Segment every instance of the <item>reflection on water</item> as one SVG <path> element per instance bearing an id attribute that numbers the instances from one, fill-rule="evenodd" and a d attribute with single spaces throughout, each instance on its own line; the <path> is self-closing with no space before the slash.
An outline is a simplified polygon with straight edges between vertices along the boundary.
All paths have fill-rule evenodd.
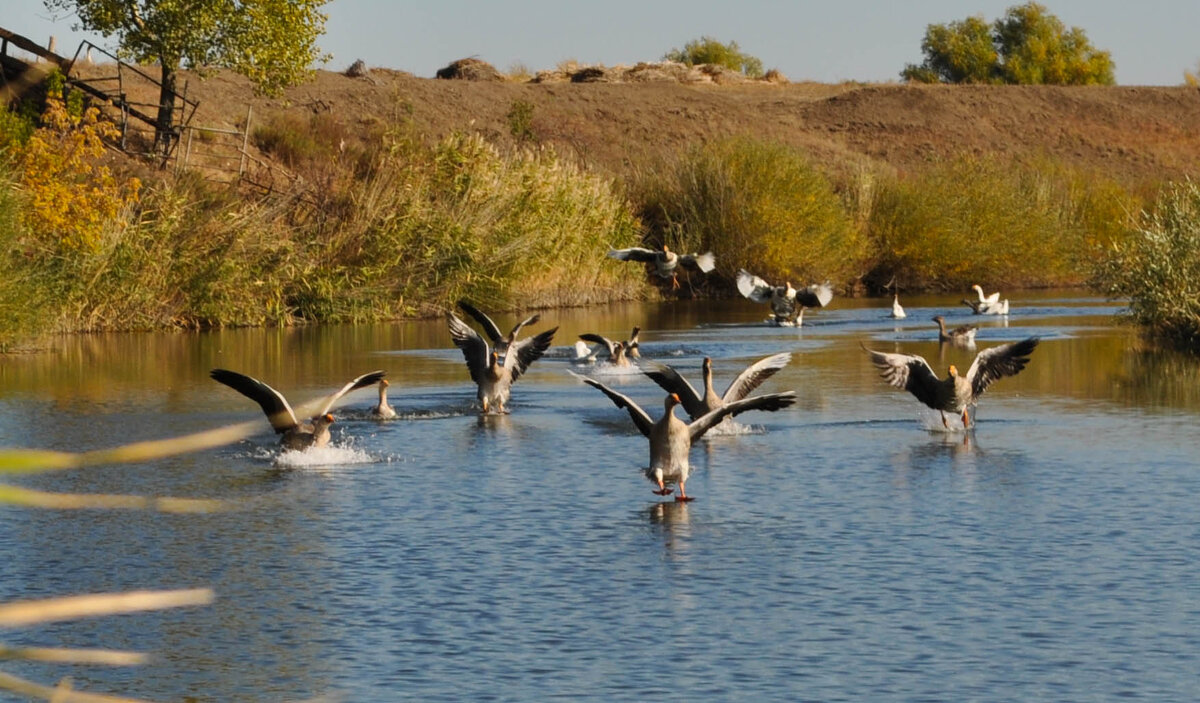
<path id="1" fill-rule="evenodd" d="M 157 462 L 21 478 L 21 484 L 49 490 L 210 497 L 241 501 L 245 509 L 208 517 L 0 509 L 0 599 L 154 587 L 214 586 L 219 600 L 209 608 L 58 625 L 5 636 L 13 644 L 127 648 L 160 653 L 151 666 L 119 671 L 70 668 L 75 686 L 163 700 L 299 700 L 324 695 L 344 700 L 633 699 L 776 700 L 1188 700 L 1194 697 L 1200 611 L 1196 583 L 1200 435 L 1200 364 L 1191 357 L 1141 349 L 1132 330 L 1110 324 L 1114 305 L 1069 291 L 1014 296 L 1008 319 L 975 318 L 952 296 L 911 296 L 906 321 L 889 319 L 890 300 L 842 300 L 806 316 L 803 329 L 761 326 L 762 309 L 749 301 L 688 302 L 546 312 L 546 325 L 560 324 L 556 347 L 514 386 L 510 415 L 479 416 L 461 353 L 450 344 L 444 321 L 179 334 L 82 336 L 60 339 L 54 353 L 0 357 L 0 444 L 77 449 L 162 437 L 252 418 L 262 419 L 262 433 L 235 446 Z M 703 356 L 713 356 L 720 389 L 749 361 L 788 350 L 794 358 L 762 391 L 796 390 L 799 402 L 787 411 L 741 415 L 742 433 L 710 436 L 693 448 L 688 504 L 654 495 L 642 473 L 648 445 L 623 411 L 570 376 L 573 341 L 581 331 L 622 338 L 640 324 L 642 351 L 696 379 Z M 950 363 L 967 369 L 978 350 L 1035 335 L 1043 339 L 1023 374 L 997 382 L 981 400 L 974 430 L 949 432 L 910 395 L 885 385 L 859 346 L 921 354 L 941 373 Z M 350 395 L 336 412 L 335 441 L 325 454 L 284 454 L 258 407 L 207 378 L 213 366 L 264 377 L 296 402 L 323 395 L 359 373 L 385 367 L 398 420 L 371 419 L 372 389 Z M 663 392 L 636 373 L 604 378 L 658 417 Z M 938 313 L 952 326 L 979 324 L 976 350 L 940 345 L 929 318 Z M 28 664 L 5 669 L 46 681 L 63 675 L 63 668 Z M 516 316 L 495 316 L 502 329 Z"/>

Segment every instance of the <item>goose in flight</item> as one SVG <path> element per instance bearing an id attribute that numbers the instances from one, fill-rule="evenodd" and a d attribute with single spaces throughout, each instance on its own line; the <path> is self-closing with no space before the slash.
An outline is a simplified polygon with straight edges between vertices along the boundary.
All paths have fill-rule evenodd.
<path id="1" fill-rule="evenodd" d="M 674 409 L 681 401 L 677 394 L 668 394 L 665 400 L 663 417 L 654 422 L 646 412 L 630 398 L 593 379 L 574 374 L 579 379 L 603 392 L 619 408 L 625 408 L 638 430 L 649 440 L 650 462 L 644 473 L 658 488 L 653 492 L 659 495 L 669 495 L 674 491 L 666 484 L 677 484 L 679 489 L 676 501 L 684 502 L 692 500 L 685 492 L 685 483 L 690 473 L 689 455 L 692 444 L 723 419 L 750 410 L 775 411 L 794 404 L 796 398 L 793 391 L 750 397 L 735 401 L 703 415 L 687 424 L 675 416 Z"/>
<path id="2" fill-rule="evenodd" d="M 380 379 L 378 383 L 379 401 L 371 410 L 372 416 L 383 419 L 391 419 L 397 416 L 396 411 L 390 406 L 387 396 L 387 389 L 390 384 L 387 379 Z"/>
<path id="3" fill-rule="evenodd" d="M 704 386 L 702 395 L 671 366 L 652 362 L 645 365 L 641 371 L 666 391 L 677 395 L 686 413 L 694 420 L 727 404 L 745 398 L 766 380 L 791 362 L 791 353 L 780 353 L 762 359 L 748 366 L 731 382 L 722 395 L 717 395 L 712 384 L 712 359 L 705 356 L 702 367 Z"/>
<path id="4" fill-rule="evenodd" d="M 632 365 L 628 357 L 628 342 L 611 340 L 598 334 L 587 333 L 579 335 L 580 340 L 598 345 L 597 350 L 602 348 L 607 350 L 610 364 L 617 367 L 628 367 Z M 594 359 L 596 351 L 592 351 L 585 357 Z"/>
<path id="5" fill-rule="evenodd" d="M 680 254 L 670 251 L 667 245 L 663 244 L 660 250 L 637 247 L 622 249 L 609 249 L 608 257 L 623 261 L 635 261 L 653 263 L 657 274 L 661 278 L 672 280 L 672 288 L 679 288 L 677 276 L 677 270 L 680 265 L 696 268 L 704 273 L 711 272 L 715 267 L 715 258 L 711 252 L 700 254 Z"/>
<path id="6" fill-rule="evenodd" d="M 949 428 L 945 412 L 961 414 L 964 430 L 970 427 L 969 408 L 977 404 L 978 399 L 993 382 L 1001 378 L 1015 375 L 1024 369 L 1039 340 L 1036 336 L 1021 341 L 990 348 L 979 353 L 965 376 L 960 376 L 955 366 L 949 366 L 947 379 L 939 379 L 924 358 L 919 356 L 875 351 L 863 347 L 870 355 L 882 378 L 894 387 L 906 389 L 925 405 L 941 412 L 943 426 Z"/>
<path id="7" fill-rule="evenodd" d="M 946 329 L 943 315 L 938 315 L 931 319 L 938 324 L 939 330 L 939 342 L 949 342 L 958 345 L 970 346 L 974 344 L 977 328 L 972 325 L 963 325 L 951 330 Z"/>
<path id="8" fill-rule="evenodd" d="M 738 271 L 736 282 L 739 292 L 745 297 L 757 303 L 770 303 L 775 324 L 801 326 L 804 308 L 823 308 L 833 299 L 833 291 L 829 283 L 811 285 L 804 289 L 795 289 L 788 281 L 782 286 L 773 286 L 757 276 L 742 269 Z"/>
<path id="9" fill-rule="evenodd" d="M 239 373 L 223 369 L 213 369 L 210 373 L 211 378 L 237 391 L 260 405 L 274 430 L 279 436 L 283 447 L 290 450 L 302 450 L 312 447 L 322 447 L 329 443 L 331 437 L 329 426 L 336 421 L 329 411 L 342 396 L 352 391 L 370 386 L 382 381 L 386 371 L 375 371 L 358 377 L 324 400 L 318 412 L 310 419 L 304 422 L 298 421 L 294 412 L 283 395 L 263 382 Z"/>
<path id="10" fill-rule="evenodd" d="M 535 361 L 541 357 L 550 346 L 557 327 L 523 340 L 511 339 L 502 362 L 497 351 L 493 348 L 473 329 L 452 313 L 447 313 L 449 329 L 454 344 L 461 349 L 472 380 L 477 384 L 477 396 L 484 414 L 494 411 L 502 414 L 507 412 L 505 407 L 510 396 L 511 386 L 527 369 Z"/>
<path id="11" fill-rule="evenodd" d="M 524 326 L 536 324 L 540 319 L 540 314 L 535 314 L 526 318 L 513 327 L 508 336 L 502 336 L 499 328 L 490 317 L 466 301 L 461 299 L 457 305 L 475 320 L 484 330 L 497 354 L 501 356 L 505 355 L 509 346 L 515 341 L 520 331 Z"/>

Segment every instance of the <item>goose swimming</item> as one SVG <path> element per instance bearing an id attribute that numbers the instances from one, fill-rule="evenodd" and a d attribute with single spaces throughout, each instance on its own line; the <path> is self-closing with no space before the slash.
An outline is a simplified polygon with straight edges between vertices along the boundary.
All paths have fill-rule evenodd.
<path id="1" fill-rule="evenodd" d="M 505 406 L 509 399 L 512 385 L 527 369 L 531 364 L 542 356 L 550 346 L 557 327 L 523 340 L 510 339 L 502 362 L 497 351 L 493 348 L 473 329 L 452 313 L 447 313 L 449 329 L 453 343 L 461 349 L 472 380 L 477 384 L 477 396 L 484 414 L 494 411 L 502 414 L 507 412 Z"/>
<path id="2" fill-rule="evenodd" d="M 899 302 L 898 297 L 898 293 L 894 293 L 894 297 L 892 305 L 891 315 L 890 316 L 895 319 L 904 319 L 908 316 Z"/>
<path id="3" fill-rule="evenodd" d="M 964 430 L 970 427 L 969 408 L 977 404 L 978 399 L 993 382 L 1001 378 L 1015 375 L 1025 368 L 1031 353 L 1040 341 L 1035 337 L 990 348 L 979 353 L 965 376 L 960 376 L 954 364 L 949 366 L 947 379 L 939 379 L 922 356 L 874 351 L 863 347 L 870 355 L 882 378 L 894 387 L 906 389 L 925 405 L 941 412 L 943 426 L 950 428 L 945 413 L 950 412 L 961 414 Z"/>
<path id="4" fill-rule="evenodd" d="M 977 328 L 972 325 L 963 325 L 951 330 L 946 329 L 943 315 L 938 315 L 931 319 L 938 324 L 939 330 L 939 342 L 948 342 L 961 345 L 974 345 Z"/>
<path id="5" fill-rule="evenodd" d="M 385 419 L 391 419 L 397 416 L 396 411 L 390 406 L 387 396 L 387 389 L 390 384 L 387 379 L 380 379 L 378 383 L 379 401 L 371 410 L 372 415 L 378 418 Z"/>
<path id="6" fill-rule="evenodd" d="M 712 384 L 712 359 L 705 356 L 702 366 L 704 388 L 703 396 L 671 366 L 651 362 L 643 367 L 642 372 L 666 391 L 678 395 L 685 412 L 694 420 L 729 403 L 745 398 L 765 381 L 791 362 L 791 353 L 780 353 L 762 359 L 745 368 L 729 385 L 722 395 L 717 395 Z"/>
<path id="7" fill-rule="evenodd" d="M 663 244 L 660 250 L 637 247 L 622 249 L 609 249 L 608 257 L 623 261 L 635 261 L 653 263 L 657 274 L 661 278 L 672 280 L 672 288 L 678 288 L 677 270 L 680 265 L 696 268 L 704 273 L 711 272 L 715 267 L 715 258 L 711 252 L 700 254 L 678 254 L 669 250 L 667 245 Z"/>
<path id="8" fill-rule="evenodd" d="M 677 484 L 679 491 L 675 501 L 685 502 L 692 500 L 685 492 L 685 483 L 690 474 L 689 455 L 692 444 L 726 417 L 731 417 L 749 410 L 775 411 L 794 404 L 796 398 L 793 391 L 750 397 L 735 401 L 703 415 L 687 424 L 675 416 L 674 409 L 681 401 L 677 394 L 668 394 L 664 402 L 664 413 L 659 420 L 653 421 L 646 412 L 630 398 L 593 379 L 574 374 L 579 379 L 603 392 L 619 408 L 626 409 L 636 427 L 649 440 L 650 462 L 644 473 L 658 488 L 652 492 L 658 495 L 669 495 L 674 491 L 666 484 Z"/>
<path id="9" fill-rule="evenodd" d="M 804 289 L 795 289 L 788 281 L 782 286 L 773 286 L 759 277 L 741 268 L 737 275 L 736 282 L 739 292 L 745 297 L 757 303 L 770 303 L 774 324 L 801 326 L 804 308 L 823 308 L 833 299 L 833 290 L 829 283 L 811 285 Z"/>
<path id="10" fill-rule="evenodd" d="M 386 371 L 375 371 L 358 377 L 325 399 L 318 412 L 308 421 L 300 422 L 284 396 L 273 388 L 254 378 L 235 372 L 223 369 L 213 369 L 210 373 L 211 378 L 235 390 L 258 403 L 263 410 L 275 432 L 280 435 L 280 442 L 286 449 L 297 450 L 325 446 L 332 438 L 328 427 L 336 421 L 329 411 L 342 396 L 352 391 L 372 385 L 382 381 Z"/>
<path id="11" fill-rule="evenodd" d="M 1000 301 L 1000 292 L 995 292 L 989 296 L 985 296 L 982 287 L 976 284 L 971 287 L 978 293 L 978 301 L 963 299 L 962 303 L 972 308 L 974 314 L 986 315 L 993 314 L 1005 315 L 1009 313 L 1009 302 L 1007 299 Z"/>

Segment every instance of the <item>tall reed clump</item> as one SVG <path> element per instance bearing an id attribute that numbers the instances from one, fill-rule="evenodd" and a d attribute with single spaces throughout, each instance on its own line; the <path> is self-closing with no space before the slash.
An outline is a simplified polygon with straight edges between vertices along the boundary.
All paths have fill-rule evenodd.
<path id="1" fill-rule="evenodd" d="M 1181 346 L 1200 352 L 1200 188 L 1193 181 L 1166 185 L 1153 206 L 1142 213 L 1136 227 L 1128 238 L 1110 244 L 1096 268 L 1093 283 L 1109 297 L 1129 299 L 1128 317 L 1151 332 Z"/>
<path id="2" fill-rule="evenodd" d="M 673 249 L 693 251 L 713 250 L 719 270 L 730 278 L 742 267 L 771 280 L 801 283 L 830 280 L 843 285 L 859 277 L 866 255 L 865 239 L 829 179 L 801 152 L 786 145 L 744 137 L 709 143 L 693 149 L 673 163 L 641 174 L 635 179 L 634 198 L 649 228 L 648 244 L 668 243 Z"/>
<path id="3" fill-rule="evenodd" d="M 975 283 L 1010 286 L 1077 285 L 1085 281 L 1099 247 L 1120 236 L 1130 213 L 1137 211 L 1137 198 L 1111 181 L 1044 162 L 1023 164 L 992 158 L 963 157 L 931 165 L 925 170 L 882 180 L 878 185 L 868 223 L 875 259 L 871 279 L 884 282 L 895 276 L 899 285 L 912 289 L 964 289 Z"/>

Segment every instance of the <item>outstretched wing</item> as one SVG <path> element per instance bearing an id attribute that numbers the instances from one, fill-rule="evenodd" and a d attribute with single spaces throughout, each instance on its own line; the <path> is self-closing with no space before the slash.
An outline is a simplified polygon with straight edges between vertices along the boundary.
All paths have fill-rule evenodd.
<path id="1" fill-rule="evenodd" d="M 608 396 L 617 407 L 626 409 L 638 430 L 645 436 L 649 438 L 653 422 L 646 412 L 629 397 L 616 391 L 593 379 L 570 372 L 575 377 L 596 388 Z"/>
<path id="2" fill-rule="evenodd" d="M 680 259 L 681 263 L 687 266 L 692 266 L 705 273 L 711 272 L 715 267 L 715 257 L 710 251 L 703 254 L 680 255 Z"/>
<path id="3" fill-rule="evenodd" d="M 504 363 L 505 368 L 509 369 L 511 376 L 511 380 L 515 382 L 527 369 L 531 364 L 542 356 L 550 347 L 558 326 L 537 335 L 515 343 L 511 345 L 506 353 Z"/>
<path id="4" fill-rule="evenodd" d="M 484 373 L 489 366 L 489 349 L 488 345 L 481 336 L 452 313 L 447 313 L 448 324 L 451 337 L 455 345 L 461 349 L 472 379 L 477 384 L 482 383 Z"/>
<path id="5" fill-rule="evenodd" d="M 963 298 L 961 302 L 971 308 L 975 314 L 981 314 L 981 310 L 985 307 L 981 303 L 964 299 Z"/>
<path id="6" fill-rule="evenodd" d="M 213 369 L 210 373 L 211 378 L 235 390 L 259 404 L 276 433 L 283 433 L 297 426 L 298 424 L 295 414 L 285 398 L 277 391 L 266 384 L 251 377 L 235 372 L 223 369 Z"/>
<path id="7" fill-rule="evenodd" d="M 320 409 L 315 416 L 325 415 L 343 395 L 355 390 L 375 385 L 386 376 L 386 371 L 378 370 L 360 376 L 348 383 L 339 390 L 326 398 Z"/>
<path id="8" fill-rule="evenodd" d="M 724 405 L 699 417 L 688 425 L 691 439 L 694 442 L 715 425 L 728 416 L 734 416 L 749 410 L 775 411 L 789 406 L 796 402 L 796 394 L 790 391 L 779 393 L 768 394 L 741 399 Z"/>
<path id="9" fill-rule="evenodd" d="M 520 331 L 524 326 L 536 324 L 540 319 L 540 314 L 535 314 L 521 321 L 514 326 L 511 331 L 508 338 L 509 339 L 515 342 Z"/>
<path id="10" fill-rule="evenodd" d="M 615 358 L 616 355 L 614 342 L 603 336 L 591 333 L 579 334 L 579 338 L 586 341 L 602 345 L 607 349 L 610 358 Z"/>
<path id="11" fill-rule="evenodd" d="M 457 305 L 478 322 L 481 326 L 493 345 L 498 344 L 502 339 L 501 333 L 498 327 L 490 317 L 464 300 L 460 300 Z"/>
<path id="12" fill-rule="evenodd" d="M 812 308 L 823 308 L 833 299 L 833 290 L 828 281 L 822 284 L 814 284 L 796 292 L 796 302 L 805 307 Z"/>
<path id="13" fill-rule="evenodd" d="M 641 329 L 639 326 L 635 326 L 632 330 L 631 337 L 626 341 L 627 355 L 635 359 L 640 358 L 640 350 L 639 337 Z"/>
<path id="14" fill-rule="evenodd" d="M 791 353 L 781 353 L 767 357 L 752 364 L 744 370 L 733 380 L 724 393 L 722 397 L 723 402 L 728 403 L 745 398 L 762 383 L 791 362 Z"/>
<path id="15" fill-rule="evenodd" d="M 757 303 L 765 303 L 770 301 L 773 291 L 773 287 L 761 278 L 742 269 L 738 271 L 736 282 L 739 292 L 745 297 Z"/>
<path id="16" fill-rule="evenodd" d="M 694 387 L 673 368 L 667 365 L 655 362 L 646 362 L 641 368 L 642 372 L 668 393 L 674 393 L 679 396 L 681 404 L 690 417 L 698 417 L 705 414 L 708 410 L 701 397 Z"/>
<path id="17" fill-rule="evenodd" d="M 1002 345 L 984 350 L 977 355 L 966 376 L 967 381 L 971 384 L 973 398 L 982 395 L 991 383 L 1001 378 L 1015 375 L 1021 371 L 1029 361 L 1030 355 L 1039 342 L 1039 337 L 1032 337 L 1021 341 Z"/>
<path id="18" fill-rule="evenodd" d="M 894 387 L 907 390 L 923 403 L 932 408 L 942 410 L 953 397 L 953 382 L 939 379 L 923 357 L 911 355 L 873 351 L 863 346 L 864 350 L 869 353 L 882 378 Z"/>
<path id="19" fill-rule="evenodd" d="M 624 261 L 654 262 L 660 253 L 653 250 L 639 247 L 634 247 L 625 249 L 610 249 L 608 253 L 608 257 Z"/>

